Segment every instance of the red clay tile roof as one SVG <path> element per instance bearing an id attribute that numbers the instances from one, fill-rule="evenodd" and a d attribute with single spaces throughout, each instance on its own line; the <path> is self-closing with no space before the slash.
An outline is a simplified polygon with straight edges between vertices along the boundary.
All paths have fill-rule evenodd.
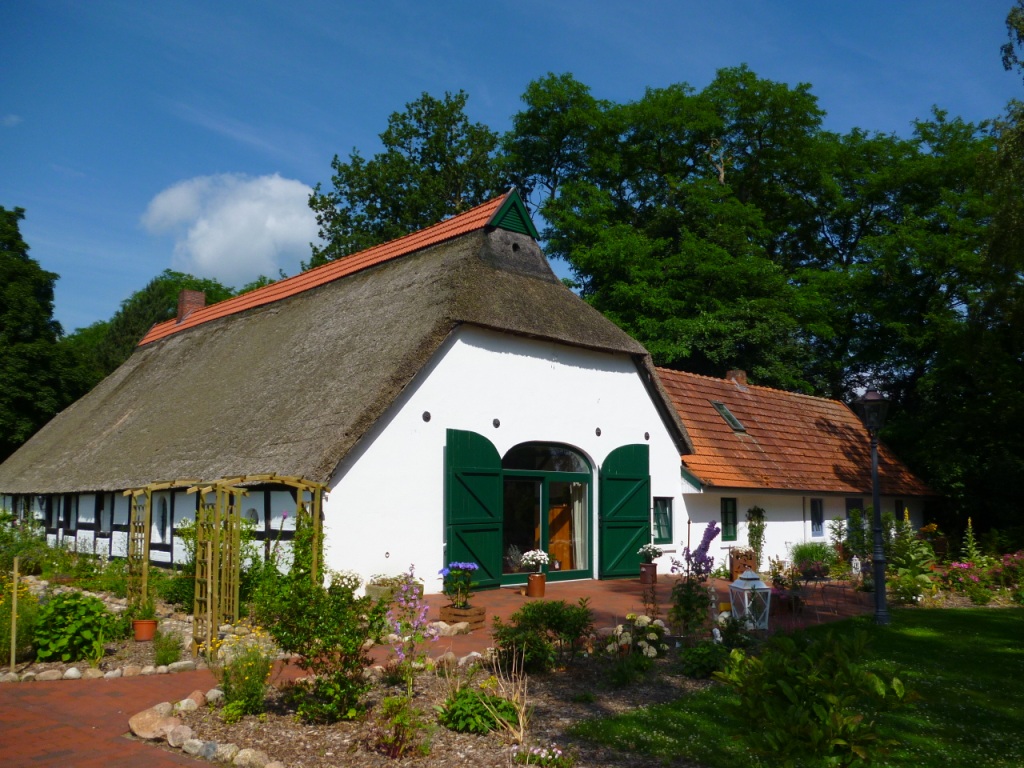
<path id="1" fill-rule="evenodd" d="M 193 311 L 180 323 L 173 319 L 154 325 L 138 344 L 142 346 L 203 323 L 287 298 L 363 270 L 485 227 L 513 192 L 509 192 L 462 214 L 395 240 L 359 252 L 242 295 Z"/>
<path id="2" fill-rule="evenodd" d="M 709 487 L 748 488 L 865 494 L 871 492 L 869 435 L 860 421 L 845 403 L 736 382 L 658 368 L 657 373 L 687 429 L 696 453 L 682 456 L 684 467 Z M 930 496 L 934 493 L 884 446 L 879 446 L 879 469 L 881 494 L 892 496 Z M 733 430 L 712 403 L 723 403 L 746 430 Z"/>

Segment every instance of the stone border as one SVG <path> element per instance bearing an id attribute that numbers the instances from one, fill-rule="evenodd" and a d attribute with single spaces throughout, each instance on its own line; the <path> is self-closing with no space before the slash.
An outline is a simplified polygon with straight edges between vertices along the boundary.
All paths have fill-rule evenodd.
<path id="1" fill-rule="evenodd" d="M 286 768 L 282 762 L 273 760 L 263 751 L 249 748 L 241 749 L 233 743 L 224 744 L 195 738 L 192 728 L 184 724 L 175 713 L 195 710 L 225 698 L 222 690 L 215 687 L 205 693 L 197 689 L 187 697 L 175 703 L 163 702 L 133 715 L 129 720 L 130 732 L 138 739 L 154 742 L 165 741 L 167 745 L 194 757 L 244 768 Z M 482 661 L 487 657 L 474 651 L 461 658 L 449 651 L 435 661 L 439 666 L 462 667 Z M 376 665 L 363 670 L 366 677 L 379 678 L 383 673 L 383 667 Z"/>
<path id="2" fill-rule="evenodd" d="M 122 677 L 145 676 L 160 674 L 171 674 L 207 668 L 205 662 L 185 660 L 166 665 L 157 666 L 149 665 L 142 667 L 130 664 L 104 672 L 96 668 L 88 667 L 83 671 L 74 665 L 65 670 L 51 669 L 40 672 L 28 671 L 20 675 L 10 671 L 0 674 L 0 683 L 90 679 L 114 679 Z"/>

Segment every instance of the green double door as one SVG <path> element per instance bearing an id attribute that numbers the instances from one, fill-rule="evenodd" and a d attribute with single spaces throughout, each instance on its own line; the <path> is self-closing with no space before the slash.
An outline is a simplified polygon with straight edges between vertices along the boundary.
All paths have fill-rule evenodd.
<path id="1" fill-rule="evenodd" d="M 545 570 L 551 579 L 584 578 L 593 575 L 592 470 L 582 455 L 565 445 L 529 443 L 512 448 L 503 459 L 488 439 L 471 431 L 447 430 L 445 494 L 446 562 L 472 561 L 480 565 L 476 581 L 481 588 L 525 581 L 526 571 L 518 560 L 529 549 L 543 549 L 551 559 Z M 648 445 L 626 445 L 612 451 L 601 468 L 598 525 L 598 573 L 600 577 L 635 576 L 639 569 L 638 547 L 650 540 L 650 489 Z"/>

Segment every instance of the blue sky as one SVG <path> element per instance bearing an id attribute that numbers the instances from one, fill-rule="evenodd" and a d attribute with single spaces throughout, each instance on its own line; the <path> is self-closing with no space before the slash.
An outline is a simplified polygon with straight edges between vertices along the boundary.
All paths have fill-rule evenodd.
<path id="1" fill-rule="evenodd" d="M 1020 77 L 1002 71 L 998 48 L 1006 39 L 1004 20 L 1013 0 L 829 0 L 622 2 L 600 0 L 456 2 L 269 2 L 179 2 L 14 0 L 6 5 L 0 39 L 0 206 L 26 208 L 22 232 L 42 267 L 58 274 L 55 315 L 68 331 L 111 316 L 121 301 L 168 266 L 240 285 L 261 273 L 296 272 L 316 231 L 305 197 L 316 182 L 329 183 L 331 158 L 355 148 L 370 157 L 390 114 L 425 92 L 467 91 L 471 118 L 505 131 L 528 82 L 549 72 L 571 72 L 599 97 L 624 102 L 640 97 L 645 89 L 683 82 L 703 88 L 720 68 L 747 63 L 759 76 L 791 84 L 810 82 L 832 130 L 864 129 L 907 135 L 915 118 L 927 118 L 933 105 L 972 121 L 996 117 L 1010 98 L 1024 97 Z"/>

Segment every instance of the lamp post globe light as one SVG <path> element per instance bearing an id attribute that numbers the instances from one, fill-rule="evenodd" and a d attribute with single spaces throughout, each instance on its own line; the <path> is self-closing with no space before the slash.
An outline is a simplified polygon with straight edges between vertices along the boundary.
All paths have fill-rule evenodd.
<path id="1" fill-rule="evenodd" d="M 871 452 L 871 467 L 873 518 L 873 560 L 875 603 L 875 620 L 877 625 L 887 625 L 891 622 L 887 604 L 885 573 L 886 565 L 883 542 L 879 479 L 878 472 L 878 433 L 884 423 L 889 404 L 888 400 L 875 389 L 870 389 L 853 403 L 869 433 Z"/>

